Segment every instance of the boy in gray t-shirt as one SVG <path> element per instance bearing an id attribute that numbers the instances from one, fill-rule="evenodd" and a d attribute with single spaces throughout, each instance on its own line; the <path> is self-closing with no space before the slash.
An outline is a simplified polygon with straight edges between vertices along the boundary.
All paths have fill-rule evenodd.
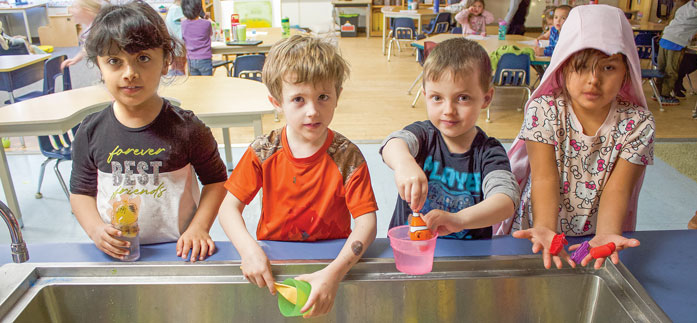
<path id="1" fill-rule="evenodd" d="M 404 225 L 412 211 L 424 214 L 424 220 L 430 229 L 447 238 L 462 239 L 490 238 L 493 234 L 491 226 L 511 216 L 518 204 L 520 196 L 518 184 L 510 170 L 509 160 L 503 147 L 496 139 L 487 137 L 485 133 L 475 125 L 481 110 L 486 109 L 493 97 L 490 60 L 485 50 L 475 42 L 460 38 L 443 41 L 431 52 L 424 65 L 424 93 L 429 121 L 416 122 L 388 136 L 383 143 L 380 151 L 385 163 L 394 170 L 399 196 L 389 227 Z"/>

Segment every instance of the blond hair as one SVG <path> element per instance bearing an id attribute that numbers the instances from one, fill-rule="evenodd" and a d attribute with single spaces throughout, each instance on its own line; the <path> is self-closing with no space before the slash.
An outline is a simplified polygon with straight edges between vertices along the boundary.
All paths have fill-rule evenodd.
<path id="1" fill-rule="evenodd" d="M 282 102 L 282 85 L 284 81 L 295 83 L 307 83 L 316 84 L 321 82 L 330 81 L 334 82 L 337 93 L 339 93 L 345 80 L 349 75 L 349 65 L 341 56 L 333 45 L 325 41 L 315 37 L 303 35 L 294 35 L 275 44 L 271 49 L 266 59 L 262 73 L 262 79 L 271 94 L 277 101 Z"/>
<path id="2" fill-rule="evenodd" d="M 426 81 L 439 81 L 442 76 L 447 73 L 452 73 L 454 80 L 460 80 L 477 71 L 479 75 L 479 81 L 482 89 L 486 91 L 490 88 L 492 83 L 491 64 L 489 56 L 482 46 L 475 42 L 464 38 L 449 39 L 437 45 L 430 53 L 424 64 L 423 77 L 424 85 Z"/>
<path id="3" fill-rule="evenodd" d="M 74 0 L 73 5 L 74 6 L 78 6 L 86 10 L 94 13 L 95 14 L 99 13 L 102 7 L 103 7 L 109 4 L 109 0 Z"/>

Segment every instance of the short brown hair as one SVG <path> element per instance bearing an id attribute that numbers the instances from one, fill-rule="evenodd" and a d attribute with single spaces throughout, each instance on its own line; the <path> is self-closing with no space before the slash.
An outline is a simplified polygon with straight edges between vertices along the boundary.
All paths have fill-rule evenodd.
<path id="1" fill-rule="evenodd" d="M 284 80 L 295 84 L 307 82 L 313 84 L 326 81 L 333 81 L 338 95 L 345 80 L 349 75 L 349 65 L 341 56 L 333 44 L 315 37 L 304 35 L 294 35 L 275 44 L 271 49 L 265 62 L 262 73 L 262 79 L 271 94 L 277 101 L 282 102 L 282 85 Z M 295 79 L 286 79 L 293 76 Z"/>
<path id="2" fill-rule="evenodd" d="M 467 74 L 476 71 L 479 73 L 479 80 L 482 90 L 487 91 L 492 85 L 492 69 L 490 59 L 487 53 L 482 46 L 475 42 L 467 39 L 458 37 L 458 38 L 449 39 L 437 45 L 430 53 L 424 64 L 424 74 L 423 81 L 437 81 L 446 73 L 453 73 L 453 79 L 465 78 Z"/>
<path id="3" fill-rule="evenodd" d="M 566 78 L 572 73 L 582 73 L 587 72 L 596 73 L 598 62 L 602 59 L 608 58 L 610 56 L 599 50 L 591 48 L 586 48 L 571 55 L 562 65 L 559 69 L 560 73 L 556 73 L 556 82 L 560 85 L 561 92 L 565 97 L 569 98 L 569 94 L 566 85 Z M 626 71 L 623 85 L 630 80 L 630 70 L 627 61 L 627 57 L 623 54 L 621 55 Z"/>

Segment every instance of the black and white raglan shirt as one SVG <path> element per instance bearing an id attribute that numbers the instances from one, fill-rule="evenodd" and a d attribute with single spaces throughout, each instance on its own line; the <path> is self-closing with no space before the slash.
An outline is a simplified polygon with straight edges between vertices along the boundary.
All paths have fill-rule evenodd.
<path id="1" fill-rule="evenodd" d="M 480 202 L 492 195 L 502 193 L 510 197 L 516 207 L 520 199 L 519 188 L 511 171 L 510 164 L 504 148 L 499 141 L 486 135 L 479 127 L 468 152 L 460 154 L 450 152 L 439 130 L 429 121 L 413 122 L 403 129 L 392 133 L 383 142 L 379 153 L 390 139 L 399 138 L 406 143 L 412 156 L 424 172 L 428 180 L 428 192 L 426 201 L 420 212 L 425 214 L 434 209 L 455 213 Z M 407 224 L 411 210 L 407 202 L 397 196 L 396 206 L 390 224 L 390 228 Z M 461 231 L 444 236 L 444 238 L 463 239 L 475 239 L 492 238 L 492 226 L 488 227 Z"/>
<path id="2" fill-rule="evenodd" d="M 203 185 L 225 181 L 227 177 L 226 167 L 220 157 L 217 144 L 209 128 L 190 111 L 175 107 L 165 99 L 160 114 L 149 124 L 140 128 L 129 128 L 120 123 L 114 115 L 113 104 L 101 111 L 87 116 L 80 125 L 72 145 L 73 164 L 70 185 L 71 193 L 96 197 L 99 214 L 105 222 L 110 223 L 112 210 L 124 201 L 138 205 L 138 222 L 140 229 L 140 242 L 145 244 L 176 241 L 187 228 L 194 216 L 200 197 L 198 182 L 195 177 L 194 170 Z"/>

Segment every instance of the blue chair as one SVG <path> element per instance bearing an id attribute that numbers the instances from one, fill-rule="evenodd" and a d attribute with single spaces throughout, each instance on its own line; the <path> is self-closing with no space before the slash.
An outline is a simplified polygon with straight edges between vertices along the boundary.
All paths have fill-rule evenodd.
<path id="1" fill-rule="evenodd" d="M 443 33 L 447 33 L 450 28 L 451 16 L 451 12 L 439 12 L 436 17 L 430 21 L 428 25 L 421 26 L 425 35 L 431 36 L 437 34 Z"/>
<path id="2" fill-rule="evenodd" d="M 410 18 L 394 18 L 394 27 L 392 37 L 389 41 L 388 48 L 388 55 L 387 60 L 390 61 L 391 56 L 392 44 L 396 43 L 398 49 L 401 51 L 400 41 L 407 41 L 410 43 L 416 40 L 416 27 L 413 20 Z"/>
<path id="3" fill-rule="evenodd" d="M 66 133 L 60 135 L 42 136 L 38 136 L 40 152 L 47 158 L 41 165 L 38 187 L 35 196 L 36 200 L 43 197 L 42 193 L 40 192 L 45 171 L 45 167 L 50 161 L 55 159 L 54 171 L 63 190 L 69 201 L 70 197 L 69 192 L 58 166 L 62 161 L 71 160 L 71 154 L 72 152 L 71 143 L 79 126 L 79 124 Z"/>
<path id="4" fill-rule="evenodd" d="M 660 97 L 661 97 L 660 93 L 657 88 L 655 82 L 656 79 L 664 77 L 664 73 L 658 69 L 658 63 L 657 59 L 658 53 L 658 46 L 659 36 L 654 35 L 650 41 L 650 48 L 651 69 L 641 69 L 641 74 L 642 80 L 648 80 L 660 109 L 661 112 L 665 111 L 662 104 Z M 637 49 L 641 55 L 642 50 L 637 43 Z M 635 42 L 638 40 L 635 38 Z"/>
<path id="5" fill-rule="evenodd" d="M 659 34 L 655 32 L 642 31 L 637 34 L 634 39 L 636 47 L 637 47 L 638 53 L 640 59 L 650 59 L 652 56 L 653 38 Z"/>
<path id="6" fill-rule="evenodd" d="M 529 87 L 530 83 L 529 74 L 530 76 L 530 56 L 526 54 L 520 54 L 518 55 L 509 53 L 501 56 L 497 63 L 496 70 L 494 76 L 494 88 L 520 88 L 525 90 L 526 95 L 523 105 L 531 95 L 531 92 Z M 490 108 L 487 108 L 487 117 L 486 122 L 491 122 L 490 117 Z M 518 112 L 522 110 L 522 105 L 517 108 Z"/>
<path id="7" fill-rule="evenodd" d="M 454 34 L 462 34 L 462 27 L 454 27 L 451 29 L 451 33 Z"/>
<path id="8" fill-rule="evenodd" d="M 236 77 L 255 80 L 261 82 L 262 80 L 262 71 L 265 60 L 265 56 L 261 54 L 254 55 L 248 55 L 238 56 L 235 60 L 233 66 L 233 76 Z"/>
<path id="9" fill-rule="evenodd" d="M 57 78 L 62 76 L 63 86 L 63 90 L 67 90 L 72 89 L 69 68 L 67 67 L 62 71 L 60 67 L 63 61 L 67 59 L 67 55 L 61 55 L 52 57 L 45 61 L 43 72 L 43 91 L 34 91 L 14 98 L 15 102 L 23 101 L 42 96 L 48 94 L 55 93 L 56 81 Z M 11 104 L 8 99 L 4 104 Z"/>
<path id="10" fill-rule="evenodd" d="M 265 55 L 261 54 L 255 54 L 253 55 L 248 55 L 238 56 L 235 60 L 233 66 L 233 76 L 241 78 L 254 80 L 262 83 L 262 74 L 263 66 L 265 62 Z M 274 121 L 279 122 L 278 112 L 274 110 Z"/>

